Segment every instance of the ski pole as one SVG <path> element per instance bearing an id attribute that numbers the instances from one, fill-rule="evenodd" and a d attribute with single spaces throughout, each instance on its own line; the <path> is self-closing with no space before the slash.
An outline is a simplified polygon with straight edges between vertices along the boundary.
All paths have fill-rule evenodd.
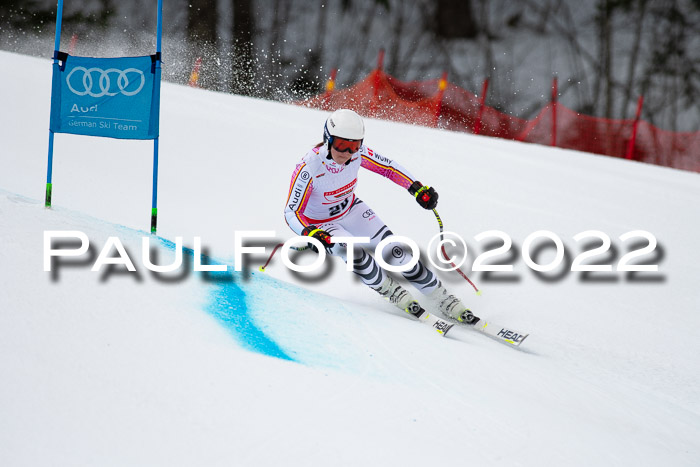
<path id="1" fill-rule="evenodd" d="M 449 263 L 474 289 L 477 295 L 481 295 L 482 293 L 472 281 L 467 277 L 465 273 L 460 270 L 451 260 L 446 253 L 444 245 L 444 238 L 443 234 L 444 228 L 443 223 L 436 209 L 432 209 L 433 212 L 438 222 L 440 230 L 441 250 L 444 257 Z"/>
<path id="2" fill-rule="evenodd" d="M 279 248 L 283 246 L 283 243 L 278 243 L 274 248 L 264 265 L 259 268 L 260 273 L 261 272 L 265 272 L 265 269 L 268 265 Z M 298 251 L 303 251 L 309 248 L 308 246 L 300 247 L 291 246 L 290 248 L 295 250 Z"/>

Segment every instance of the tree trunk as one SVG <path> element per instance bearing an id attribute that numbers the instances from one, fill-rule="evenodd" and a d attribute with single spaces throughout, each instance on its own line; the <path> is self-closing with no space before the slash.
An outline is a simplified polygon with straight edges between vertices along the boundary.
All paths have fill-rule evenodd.
<path id="1" fill-rule="evenodd" d="M 233 47 L 234 51 L 233 64 L 233 74 L 231 86 L 232 93 L 246 95 L 253 95 L 255 87 L 255 58 L 253 52 L 253 42 L 254 20 L 251 0 L 233 0 Z"/>
<path id="2" fill-rule="evenodd" d="M 479 29 L 474 19 L 471 6 L 471 0 L 437 0 L 435 12 L 434 33 L 439 37 L 447 39 L 473 39 L 477 37 Z"/>
<path id="3" fill-rule="evenodd" d="M 189 4 L 187 26 L 187 35 L 190 42 L 196 45 L 208 44 L 210 46 L 215 46 L 217 42 L 217 4 L 216 0 L 189 0 Z"/>
<path id="4" fill-rule="evenodd" d="M 611 19 L 613 7 L 612 0 L 600 0 L 597 6 L 598 12 L 596 19 L 599 35 L 598 51 L 599 59 L 598 74 L 597 78 L 594 98 L 597 108 L 595 112 L 600 112 L 601 108 L 604 118 L 611 118 L 612 106 L 612 71 L 611 66 L 612 44 L 612 23 Z"/>
<path id="5" fill-rule="evenodd" d="M 605 104 L 604 102 L 605 114 L 605 118 L 612 119 L 613 91 L 612 58 L 612 46 L 613 36 L 612 23 L 613 7 L 610 0 L 606 0 L 605 5 L 605 14 L 603 20 L 603 32 L 604 36 L 603 40 L 604 48 L 603 52 L 604 68 Z"/>
<path id="6" fill-rule="evenodd" d="M 627 74 L 627 82 L 625 88 L 625 97 L 620 112 L 620 118 L 628 118 L 627 112 L 632 98 L 632 93 L 634 89 L 635 79 L 635 73 L 641 45 L 642 41 L 642 35 L 644 31 L 643 27 L 646 15 L 648 0 L 638 0 L 639 10 L 635 27 L 635 38 L 633 42 L 633 48 L 629 60 Z"/>

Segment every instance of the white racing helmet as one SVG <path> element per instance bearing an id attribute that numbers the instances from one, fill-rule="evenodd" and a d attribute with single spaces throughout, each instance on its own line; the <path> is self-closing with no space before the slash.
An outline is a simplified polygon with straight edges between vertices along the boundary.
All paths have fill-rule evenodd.
<path id="1" fill-rule="evenodd" d="M 324 128 L 324 142 L 328 143 L 329 147 L 333 142 L 335 137 L 353 141 L 363 141 L 365 134 L 365 130 L 362 118 L 354 111 L 347 109 L 339 109 L 332 113 L 326 121 Z"/>

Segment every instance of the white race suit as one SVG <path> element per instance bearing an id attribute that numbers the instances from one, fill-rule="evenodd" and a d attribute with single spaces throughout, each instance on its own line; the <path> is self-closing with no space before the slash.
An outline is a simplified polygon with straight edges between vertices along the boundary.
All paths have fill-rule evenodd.
<path id="1" fill-rule="evenodd" d="M 292 176 L 285 211 L 286 222 L 297 235 L 302 235 L 303 228 L 314 225 L 333 236 L 350 237 L 370 237 L 370 243 L 364 243 L 354 251 L 353 271 L 369 286 L 377 290 L 383 282 L 387 274 L 363 248 L 374 251 L 378 243 L 392 233 L 371 208 L 355 195 L 359 169 L 363 168 L 379 174 L 407 189 L 414 183 L 414 177 L 398 163 L 380 155 L 364 145 L 344 164 L 339 164 L 330 157 L 327 145 L 318 145 L 309 151 L 296 166 Z M 425 295 L 431 293 L 440 283 L 436 275 L 419 261 L 413 268 L 401 274 Z M 383 259 L 392 266 L 400 266 L 409 262 L 413 256 L 398 243 L 392 243 L 383 248 Z M 327 251 L 347 261 L 346 244 L 337 244 Z"/>

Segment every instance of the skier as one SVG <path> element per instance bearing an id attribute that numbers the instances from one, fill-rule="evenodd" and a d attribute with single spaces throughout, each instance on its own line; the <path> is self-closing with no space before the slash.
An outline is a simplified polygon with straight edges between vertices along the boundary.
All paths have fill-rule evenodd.
<path id="1" fill-rule="evenodd" d="M 340 257 L 347 263 L 346 245 L 332 242 L 332 236 L 349 237 L 370 237 L 370 243 L 361 245 L 374 250 L 379 242 L 393 234 L 369 206 L 354 194 L 360 167 L 381 175 L 406 189 L 424 209 L 435 209 L 439 196 L 433 187 L 424 186 L 399 164 L 380 155 L 364 144 L 365 130 L 362 118 L 352 110 L 341 109 L 332 113 L 325 123 L 323 135 L 324 140 L 309 151 L 297 165 L 292 177 L 285 210 L 286 223 L 298 235 L 312 237 L 322 242 L 329 254 Z M 420 304 L 396 281 L 384 271 L 366 251 L 358 246 L 354 252 L 353 270 L 364 283 L 402 310 L 418 316 L 422 310 Z M 402 273 L 404 278 L 437 304 L 439 309 L 445 316 L 471 325 L 479 320 L 458 298 L 448 292 L 434 273 L 419 261 L 413 268 Z M 383 249 L 385 263 L 399 267 L 409 262 L 413 256 L 398 243 L 391 243 Z"/>

